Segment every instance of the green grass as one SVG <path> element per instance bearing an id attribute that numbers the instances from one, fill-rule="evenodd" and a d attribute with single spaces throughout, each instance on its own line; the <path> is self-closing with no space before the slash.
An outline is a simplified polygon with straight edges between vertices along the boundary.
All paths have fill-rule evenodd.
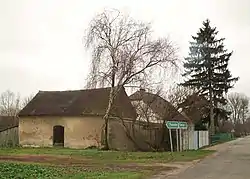
<path id="1" fill-rule="evenodd" d="M 194 160 L 205 157 L 206 156 L 214 152 L 215 151 L 205 150 L 192 151 L 178 152 L 174 152 L 172 156 L 170 152 L 129 152 L 113 151 L 89 150 L 70 149 L 66 148 L 13 148 L 15 149 L 5 148 L 7 149 L 2 148 L 1 150 L 0 148 L 0 155 L 19 155 L 26 154 L 30 155 L 30 154 L 34 155 L 39 154 L 58 155 L 71 156 L 75 156 L 82 157 L 86 159 L 99 160 L 105 161 L 122 162 L 143 162 L 141 163 L 148 162 L 159 162 L 180 161 L 187 161 Z"/>
<path id="2" fill-rule="evenodd" d="M 67 179 L 117 179 L 138 179 L 142 177 L 142 175 L 137 173 L 129 172 L 110 172 L 106 171 L 98 172 L 91 172 L 74 169 L 59 167 L 46 166 L 31 164 L 9 163 L 1 163 L 0 161 L 0 179 L 35 179 L 33 178 L 40 179 L 54 179 L 58 178 Z"/>
<path id="3" fill-rule="evenodd" d="M 216 151 L 210 150 L 196 150 L 191 151 L 183 152 L 174 153 L 174 157 L 173 158 L 174 161 L 190 161 L 194 160 L 201 159 L 215 152 Z"/>
<path id="4" fill-rule="evenodd" d="M 69 175 L 65 177 L 65 179 L 69 178 L 74 179 L 142 179 L 143 175 L 138 173 L 126 172 L 93 172 L 87 173 L 89 172 L 83 172 L 85 173 L 81 173 Z"/>
<path id="5" fill-rule="evenodd" d="M 165 163 L 175 161 L 190 161 L 202 158 L 214 152 L 207 150 L 176 152 L 172 154 L 169 152 L 132 152 L 110 151 L 103 151 L 94 149 L 92 150 L 85 150 L 62 148 L 0 148 L 0 159 L 3 158 L 0 161 L 0 179 L 11 178 L 15 179 L 34 178 L 38 179 L 41 178 L 53 178 L 94 179 L 140 179 L 164 170 L 168 170 L 173 169 L 159 164 L 160 163 Z"/>

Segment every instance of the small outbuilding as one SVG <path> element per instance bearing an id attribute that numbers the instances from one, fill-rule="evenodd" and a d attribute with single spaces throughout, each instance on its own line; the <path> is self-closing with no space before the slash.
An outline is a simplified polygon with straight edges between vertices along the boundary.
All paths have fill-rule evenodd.
<path id="1" fill-rule="evenodd" d="M 99 88 L 97 89 L 92 89 L 69 91 L 39 91 L 36 95 L 19 113 L 19 137 L 20 145 L 25 146 L 35 146 L 42 147 L 61 146 L 73 148 L 101 147 L 102 143 L 102 129 L 104 122 L 103 117 L 107 108 L 109 99 L 110 88 Z M 115 118 L 116 117 L 131 119 L 131 120 L 136 118 L 136 112 L 131 103 L 126 93 L 124 88 L 122 88 L 116 97 L 111 112 L 111 117 Z M 122 142 L 126 144 L 126 141 Z"/>

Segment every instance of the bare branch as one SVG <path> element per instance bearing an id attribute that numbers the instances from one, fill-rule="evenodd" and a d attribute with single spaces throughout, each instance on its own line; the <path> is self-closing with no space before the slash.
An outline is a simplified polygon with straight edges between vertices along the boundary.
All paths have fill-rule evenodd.
<path id="1" fill-rule="evenodd" d="M 31 95 L 24 97 L 22 100 L 21 108 L 25 107 L 33 98 L 34 96 L 34 94 L 31 94 Z"/>
<path id="2" fill-rule="evenodd" d="M 154 39 L 152 37 L 152 32 L 150 24 L 137 21 L 128 16 L 126 16 L 117 10 L 105 10 L 104 12 L 99 14 L 92 20 L 86 33 L 85 44 L 86 48 L 91 50 L 92 54 L 91 69 L 88 80 L 87 87 L 94 88 L 100 86 L 109 86 L 111 87 L 108 106 L 104 117 L 105 121 L 105 134 L 107 134 L 107 130 L 108 120 L 115 96 L 124 85 L 140 85 L 146 79 L 153 74 L 157 74 L 160 70 L 169 72 L 173 68 L 177 68 L 177 63 L 176 50 L 170 41 L 164 38 Z M 105 148 L 109 148 L 106 141 Z"/>
<path id="3" fill-rule="evenodd" d="M 6 116 L 16 116 L 20 109 L 20 95 L 14 93 L 9 90 L 8 90 L 4 92 L 0 95 L 0 114 Z"/>
<path id="4" fill-rule="evenodd" d="M 232 120 L 234 124 L 239 123 L 244 123 L 247 117 L 249 102 L 249 98 L 243 94 L 239 93 L 230 93 L 227 97 L 228 104 L 226 106 L 231 113 L 231 120 Z"/>
<path id="5" fill-rule="evenodd" d="M 155 69 L 154 73 L 161 68 L 170 70 L 169 69 L 173 67 L 176 68 L 177 64 L 176 50 L 168 39 L 162 38 L 155 40 L 152 39 L 151 34 L 152 32 L 150 24 L 136 21 L 114 9 L 113 11 L 105 11 L 94 18 L 91 22 L 86 35 L 85 42 L 86 47 L 92 50 L 92 58 L 91 69 L 88 83 L 93 85 L 87 85 L 92 87 L 101 86 L 109 86 L 110 81 L 113 81 L 108 79 L 112 78 L 112 71 L 115 76 L 115 86 L 123 86 L 130 83 L 136 83 L 140 82 L 143 76 L 142 73 L 146 73 L 149 69 Z"/>

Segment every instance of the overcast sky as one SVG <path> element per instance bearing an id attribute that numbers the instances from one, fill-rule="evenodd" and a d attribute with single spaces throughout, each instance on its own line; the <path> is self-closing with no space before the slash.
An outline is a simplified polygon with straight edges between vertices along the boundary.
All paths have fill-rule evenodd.
<path id="1" fill-rule="evenodd" d="M 228 49 L 234 51 L 230 64 L 230 67 L 234 76 L 240 76 L 240 79 L 236 86 L 235 91 L 243 92 L 250 96 L 250 0 L 157 0 L 152 1 L 142 0 L 127 0 L 123 1 L 115 0 L 12 0 L 0 0 L 0 79 L 1 83 L 0 88 L 0 92 L 10 89 L 15 92 L 20 92 L 22 96 L 28 95 L 31 93 L 35 93 L 39 90 L 57 90 L 78 89 L 83 88 L 88 68 L 88 64 L 90 57 L 84 49 L 82 38 L 90 20 L 96 13 L 100 12 L 105 8 L 116 8 L 129 13 L 136 19 L 149 21 L 153 22 L 153 29 L 158 36 L 168 36 L 179 46 L 180 50 L 179 54 L 182 58 L 187 55 L 191 35 L 195 35 L 203 20 L 209 18 L 212 24 L 218 28 L 220 37 L 226 37 L 225 45 Z"/>

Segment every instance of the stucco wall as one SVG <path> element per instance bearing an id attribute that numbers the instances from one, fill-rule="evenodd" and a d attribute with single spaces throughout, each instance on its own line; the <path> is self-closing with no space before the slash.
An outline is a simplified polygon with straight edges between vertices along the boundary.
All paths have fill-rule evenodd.
<path id="1" fill-rule="evenodd" d="M 74 148 L 85 148 L 91 146 L 101 146 L 101 130 L 103 123 L 103 119 L 100 117 L 26 117 L 22 117 L 19 121 L 19 137 L 20 145 L 25 146 L 31 146 L 48 147 L 53 146 L 53 126 L 58 125 L 64 126 L 64 146 Z"/>
<path id="2" fill-rule="evenodd" d="M 92 146 L 101 147 L 102 134 L 102 125 L 104 124 L 104 120 L 100 117 L 27 117 L 19 119 L 19 139 L 20 145 L 24 146 L 37 147 L 53 147 L 53 126 L 58 125 L 64 126 L 64 146 L 71 148 L 86 148 Z M 160 142 L 156 139 L 161 139 L 160 131 L 152 129 L 152 130 L 147 129 L 135 123 L 133 128 L 132 126 L 132 122 L 125 122 L 126 127 L 122 124 L 120 120 L 113 119 L 109 121 L 109 135 L 108 137 L 110 148 L 116 150 L 135 151 L 139 149 L 146 151 L 150 149 L 148 142 L 153 144 Z M 127 134 L 128 130 L 130 134 L 129 136 L 133 138 L 134 143 L 128 138 Z"/>

